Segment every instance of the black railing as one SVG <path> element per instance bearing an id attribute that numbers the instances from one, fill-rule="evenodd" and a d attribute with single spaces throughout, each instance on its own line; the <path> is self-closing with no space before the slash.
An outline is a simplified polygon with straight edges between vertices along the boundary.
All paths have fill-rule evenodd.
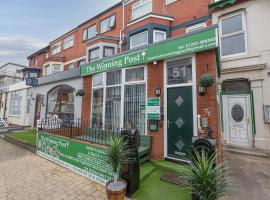
<path id="1" fill-rule="evenodd" d="M 38 130 L 46 132 L 51 134 L 70 138 L 84 141 L 91 142 L 104 145 L 107 145 L 111 136 L 121 135 L 121 130 L 109 130 L 97 128 L 92 127 L 92 125 L 90 121 L 82 121 L 81 119 L 63 120 L 62 120 L 58 118 L 50 118 L 52 119 L 41 120 L 38 122 L 37 127 Z"/>

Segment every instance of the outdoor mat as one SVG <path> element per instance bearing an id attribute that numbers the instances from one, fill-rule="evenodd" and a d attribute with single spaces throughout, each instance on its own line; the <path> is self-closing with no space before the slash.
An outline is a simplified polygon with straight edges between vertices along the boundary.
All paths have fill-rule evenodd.
<path id="1" fill-rule="evenodd" d="M 188 183 L 185 177 L 178 175 L 172 172 L 166 171 L 168 172 L 164 172 L 161 176 L 160 179 L 167 182 L 178 185 L 184 187 L 188 186 Z"/>

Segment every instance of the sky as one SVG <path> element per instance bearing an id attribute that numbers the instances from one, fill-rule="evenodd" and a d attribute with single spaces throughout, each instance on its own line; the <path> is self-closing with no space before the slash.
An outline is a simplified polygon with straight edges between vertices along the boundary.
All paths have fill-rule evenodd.
<path id="1" fill-rule="evenodd" d="M 27 58 L 28 56 L 46 46 L 49 42 L 53 40 L 94 16 L 120 1 L 121 0 L 0 0 L 0 66 L 8 62 L 18 63 L 19 64 L 28 65 Z"/>

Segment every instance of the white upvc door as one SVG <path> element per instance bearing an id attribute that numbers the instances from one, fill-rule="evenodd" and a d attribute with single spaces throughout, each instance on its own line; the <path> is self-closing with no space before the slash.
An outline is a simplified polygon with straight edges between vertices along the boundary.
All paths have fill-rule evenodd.
<path id="1" fill-rule="evenodd" d="M 250 95 L 223 95 L 223 104 L 224 130 L 226 143 L 228 144 L 240 146 L 244 146 L 248 147 L 252 146 L 252 128 L 250 97 Z"/>

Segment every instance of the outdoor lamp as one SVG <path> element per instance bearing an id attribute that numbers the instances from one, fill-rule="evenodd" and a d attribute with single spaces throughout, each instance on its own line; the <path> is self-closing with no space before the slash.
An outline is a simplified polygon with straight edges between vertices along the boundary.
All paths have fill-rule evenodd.
<path id="1" fill-rule="evenodd" d="M 156 97 L 160 97 L 161 95 L 161 89 L 158 85 L 155 89 L 155 93 Z"/>
<path id="2" fill-rule="evenodd" d="M 200 96 L 204 96 L 206 93 L 206 88 L 200 85 L 199 88 L 199 94 Z"/>

